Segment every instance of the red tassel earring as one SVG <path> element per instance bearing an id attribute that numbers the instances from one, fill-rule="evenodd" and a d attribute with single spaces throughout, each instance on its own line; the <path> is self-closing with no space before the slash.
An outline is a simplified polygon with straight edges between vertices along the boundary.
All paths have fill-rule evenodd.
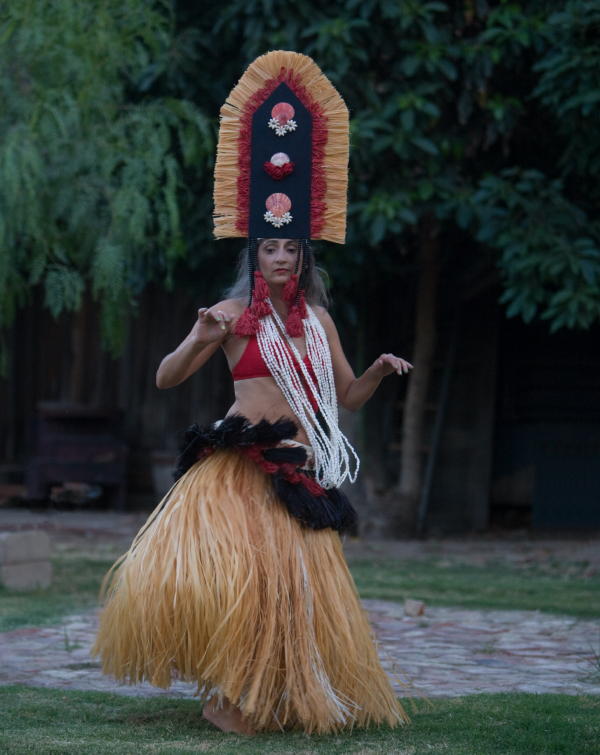
<path id="1" fill-rule="evenodd" d="M 298 289 L 298 276 L 294 274 L 286 284 L 284 288 L 283 295 L 284 300 L 291 304 L 285 326 L 287 334 L 293 337 L 301 337 L 303 334 L 303 324 L 302 320 L 306 318 L 307 314 L 304 289 Z"/>
<path id="2" fill-rule="evenodd" d="M 254 335 L 258 332 L 259 326 L 259 319 L 271 313 L 271 307 L 267 300 L 270 293 L 268 285 L 260 271 L 255 271 L 253 276 L 254 282 L 251 305 L 244 310 L 238 321 L 234 330 L 234 334 L 240 336 L 249 336 Z"/>
<path id="3" fill-rule="evenodd" d="M 271 313 L 271 308 L 267 300 L 269 298 L 270 292 L 267 284 L 261 272 L 256 270 L 254 273 L 254 292 L 253 301 L 251 307 L 252 310 L 259 319 Z"/>
<path id="4" fill-rule="evenodd" d="M 295 273 L 290 276 L 290 278 L 284 287 L 282 294 L 283 299 L 290 305 L 294 300 L 296 295 L 298 283 L 298 277 Z"/>

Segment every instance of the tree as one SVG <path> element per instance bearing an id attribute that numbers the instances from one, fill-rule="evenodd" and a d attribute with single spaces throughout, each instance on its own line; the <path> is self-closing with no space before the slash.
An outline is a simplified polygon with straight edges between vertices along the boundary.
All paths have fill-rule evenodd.
<path id="1" fill-rule="evenodd" d="M 46 306 L 55 317 L 63 311 L 78 311 L 88 289 L 100 303 L 105 342 L 116 353 L 124 340 L 126 315 L 149 280 L 160 278 L 169 286 L 176 263 L 187 253 L 180 213 L 186 192 L 184 172 L 187 165 L 206 172 L 214 153 L 214 128 L 192 103 L 184 98 L 148 96 L 148 89 L 158 72 L 168 68 L 174 31 L 174 17 L 170 2 L 115 1 L 91 3 L 47 0 L 10 4 L 5 13 L 1 36 L 2 75 L 0 81 L 3 106 L 0 118 L 0 327 L 4 329 L 11 323 L 17 308 L 28 303 L 33 286 L 43 286 Z"/>
<path id="2" fill-rule="evenodd" d="M 414 521 L 420 487 L 425 404 L 435 348 L 437 281 L 446 265 L 467 267 L 488 248 L 495 255 L 508 316 L 548 318 L 552 328 L 586 327 L 600 319 L 597 193 L 589 166 L 597 165 L 600 142 L 597 128 L 599 53 L 595 43 L 600 3 L 575 0 L 567 4 L 542 0 L 533 3 L 346 0 L 323 7 L 303 0 L 283 9 L 269 2 L 230 1 L 219 16 L 216 29 L 239 42 L 246 61 L 268 48 L 287 47 L 313 55 L 343 93 L 352 113 L 351 187 L 349 249 L 342 255 L 328 248 L 325 258 L 345 296 L 347 320 L 356 322 L 367 317 L 366 297 L 355 296 L 356 282 L 375 294 L 383 271 L 397 277 L 416 275 L 415 366 L 405 403 L 398 514 L 403 524 Z M 466 230 L 471 242 L 462 250 L 448 250 L 443 243 L 455 229 Z M 378 259 L 376 265 L 365 264 L 369 257 Z"/>
<path id="3" fill-rule="evenodd" d="M 44 282 L 50 308 L 76 307 L 87 282 L 101 299 L 109 342 L 117 345 L 123 311 L 152 277 L 170 281 L 196 271 L 201 260 L 219 281 L 229 252 L 209 241 L 213 153 L 218 109 L 243 68 L 257 55 L 275 47 L 311 54 L 344 96 L 350 108 L 352 144 L 348 242 L 344 250 L 323 245 L 324 262 L 335 281 L 337 315 L 352 338 L 358 368 L 376 355 L 383 323 L 398 322 L 407 301 L 416 312 L 413 351 L 418 356 L 405 404 L 398 519 L 413 522 L 420 487 L 425 404 L 435 343 L 440 282 L 450 269 L 469 269 L 485 255 L 496 268 L 507 315 L 547 320 L 551 328 L 587 327 L 600 320 L 600 235 L 598 207 L 600 52 L 596 42 L 600 20 L 600 0 L 537 0 L 527 3 L 496 1 L 339 0 L 326 6 L 307 0 L 282 5 L 269 0 L 143 3 L 139 0 L 75 6 L 63 0 L 35 4 L 11 9 L 4 35 L 4 94 L 1 207 L 4 224 L 0 280 L 3 322 L 7 323 L 33 282 Z"/>

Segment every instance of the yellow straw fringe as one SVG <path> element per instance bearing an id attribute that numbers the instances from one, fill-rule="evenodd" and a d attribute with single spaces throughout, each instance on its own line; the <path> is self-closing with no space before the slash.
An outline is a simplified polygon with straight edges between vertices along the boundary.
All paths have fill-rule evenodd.
<path id="1" fill-rule="evenodd" d="M 103 582 L 104 605 L 93 653 L 101 656 L 103 671 L 130 685 L 146 680 L 165 689 L 175 677 L 196 683 L 203 700 L 214 694 L 230 699 L 257 730 L 298 728 L 308 732 L 322 733 L 386 722 L 392 727 L 408 721 L 379 662 L 370 627 L 344 559 L 339 535 L 331 530 L 309 531 L 290 516 L 274 495 L 269 478 L 255 464 L 234 451 L 223 450 L 194 465 L 164 498 L 135 538 L 129 551 L 117 561 Z"/>
<path id="2" fill-rule="evenodd" d="M 237 212 L 238 140 L 240 133 L 240 118 L 247 101 L 270 80 L 278 75 L 282 67 L 294 72 L 315 101 L 322 107 L 327 118 L 328 140 L 325 149 L 324 170 L 326 183 L 324 225 L 317 238 L 344 244 L 346 229 L 349 142 L 348 109 L 338 92 L 310 57 L 290 51 L 272 51 L 256 59 L 245 72 L 221 109 L 221 119 L 215 171 L 214 200 L 214 234 L 217 239 L 244 235 L 236 227 Z"/>

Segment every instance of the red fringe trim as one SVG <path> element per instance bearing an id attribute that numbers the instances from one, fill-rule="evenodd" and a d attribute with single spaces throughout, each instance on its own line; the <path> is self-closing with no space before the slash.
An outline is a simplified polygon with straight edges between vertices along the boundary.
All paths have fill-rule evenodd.
<path id="1" fill-rule="evenodd" d="M 286 322 L 286 332 L 292 337 L 301 337 L 303 334 L 303 319 L 307 318 L 307 313 L 304 290 L 300 290 L 298 293 L 298 299 L 290 308 Z"/>
<path id="2" fill-rule="evenodd" d="M 270 297 L 270 292 L 267 284 L 261 272 L 256 270 L 254 273 L 254 292 L 253 296 L 254 300 L 261 301 L 261 302 Z"/>
<path id="3" fill-rule="evenodd" d="M 255 313 L 251 311 L 251 309 L 247 307 L 238 320 L 234 329 L 233 333 L 238 336 L 242 337 L 255 335 L 258 331 L 259 327 L 259 320 Z"/>
<path id="4" fill-rule="evenodd" d="M 297 305 L 293 305 L 290 309 L 285 324 L 286 330 L 289 335 L 294 338 L 301 337 L 304 331 L 303 324 Z"/>
<path id="5" fill-rule="evenodd" d="M 242 112 L 238 140 L 238 156 L 237 203 L 238 213 L 236 227 L 240 234 L 246 236 L 248 231 L 250 176 L 251 135 L 252 116 L 280 83 L 286 83 L 312 115 L 311 215 L 311 238 L 317 238 L 321 232 L 324 225 L 326 182 L 324 163 L 325 147 L 328 139 L 327 120 L 322 108 L 299 81 L 299 76 L 282 67 L 280 74 L 269 81 L 249 98 Z"/>
<path id="6" fill-rule="evenodd" d="M 272 448 L 269 445 L 257 444 L 251 446 L 239 447 L 239 451 L 263 469 L 267 474 L 272 475 L 280 472 L 287 481 L 293 484 L 302 484 L 312 496 L 319 497 L 325 495 L 325 491 L 314 478 L 292 464 L 271 462 L 264 458 L 263 453 L 265 449 Z M 209 447 L 203 449 L 197 456 L 198 461 L 212 455 L 217 448 Z"/>
<path id="7" fill-rule="evenodd" d="M 303 325 L 302 320 L 307 317 L 305 295 L 303 290 L 298 291 L 298 276 L 294 273 L 285 285 L 282 296 L 285 302 L 291 303 L 286 322 L 286 331 L 292 337 L 301 337 L 303 334 Z"/>
<path id="8" fill-rule="evenodd" d="M 300 481 L 308 490 L 313 496 L 319 497 L 325 495 L 325 491 L 315 480 L 315 479 L 307 475 L 300 473 L 299 476 L 301 478 Z"/>
<path id="9" fill-rule="evenodd" d="M 239 336 L 250 336 L 258 333 L 259 325 L 259 319 L 272 313 L 271 307 L 267 300 L 270 294 L 268 285 L 260 271 L 254 271 L 254 286 L 251 304 L 244 311 L 238 320 L 234 329 L 233 334 Z"/>
<path id="10" fill-rule="evenodd" d="M 306 474 L 294 465 L 289 463 L 277 463 L 265 460 L 262 451 L 269 446 L 255 445 L 238 449 L 270 475 L 280 472 L 287 481 L 293 484 L 301 484 L 314 496 L 319 497 L 325 495 L 325 490 L 318 484 L 314 478 Z"/>
<path id="11" fill-rule="evenodd" d="M 298 277 L 296 274 L 292 274 L 289 280 L 285 285 L 283 290 L 282 295 L 283 300 L 289 303 L 295 299 L 298 283 Z"/>
<path id="12" fill-rule="evenodd" d="M 280 180 L 291 174 L 295 167 L 295 163 L 291 162 L 286 163 L 280 166 L 275 165 L 270 162 L 265 162 L 263 165 L 264 170 L 269 176 L 275 180 Z"/>
<path id="13" fill-rule="evenodd" d="M 271 314 L 271 307 L 267 301 L 255 301 L 252 305 L 252 310 L 256 316 L 259 319 Z"/>
<path id="14" fill-rule="evenodd" d="M 302 319 L 305 319 L 307 316 L 307 310 L 306 306 L 305 293 L 303 289 L 300 289 L 298 296 L 298 304 L 299 314 Z"/>

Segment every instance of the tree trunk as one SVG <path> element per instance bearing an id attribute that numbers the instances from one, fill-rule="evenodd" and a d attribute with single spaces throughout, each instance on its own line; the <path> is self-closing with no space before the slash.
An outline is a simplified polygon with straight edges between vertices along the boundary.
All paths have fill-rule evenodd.
<path id="1" fill-rule="evenodd" d="M 86 347 L 88 335 L 87 328 L 88 323 L 87 316 L 87 303 L 84 299 L 77 311 L 73 312 L 71 322 L 71 356 L 69 368 L 68 391 L 67 401 L 77 404 L 84 404 L 86 396 L 85 373 L 86 360 L 88 355 Z"/>
<path id="2" fill-rule="evenodd" d="M 398 501 L 394 519 L 394 528 L 398 534 L 414 533 L 423 474 L 423 459 L 425 424 L 425 410 L 431 379 L 436 341 L 436 303 L 439 274 L 439 223 L 433 214 L 429 213 L 423 217 L 419 227 L 418 246 L 418 285 L 416 305 L 414 350 L 411 360 L 413 367 L 408 384 L 402 420 L 400 474 L 398 489 Z"/>

